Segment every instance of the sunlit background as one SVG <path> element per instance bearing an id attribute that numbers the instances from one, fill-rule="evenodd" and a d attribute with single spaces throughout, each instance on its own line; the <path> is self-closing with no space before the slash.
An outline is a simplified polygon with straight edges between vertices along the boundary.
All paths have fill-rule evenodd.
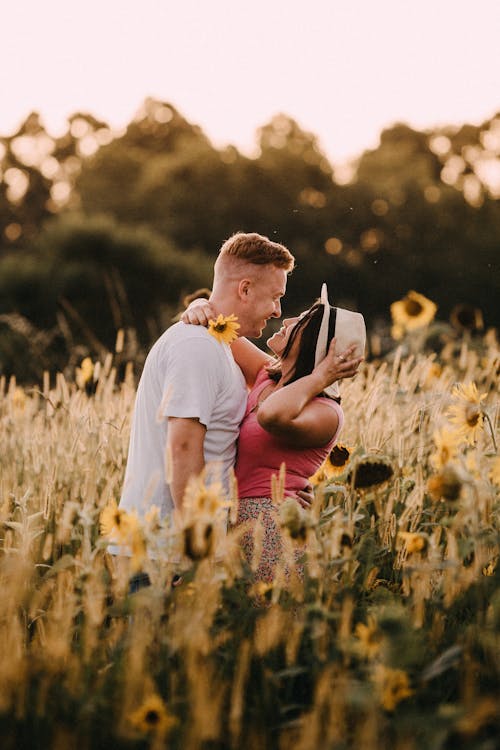
<path id="1" fill-rule="evenodd" d="M 220 0 L 204 3 L 197 0 L 144 0 L 139 3 L 128 0 L 89 0 L 81 5 L 60 0 L 41 3 L 5 1 L 2 5 L 2 43 L 0 47 L 0 133 L 7 135 L 34 109 L 40 112 L 49 131 L 62 133 L 66 117 L 76 111 L 87 111 L 117 127 L 124 127 L 147 95 L 172 102 L 187 119 L 200 125 L 216 145 L 231 143 L 249 152 L 255 147 L 255 129 L 282 111 L 316 134 L 331 160 L 338 164 L 376 145 L 380 129 L 400 120 L 419 128 L 466 122 L 478 123 L 492 116 L 500 106 L 499 63 L 500 4 L 494 0 L 481 0 L 472 6 L 451 0 L 421 0 L 418 4 L 389 0 L 373 3 L 362 0 L 255 0 L 251 2 Z"/>

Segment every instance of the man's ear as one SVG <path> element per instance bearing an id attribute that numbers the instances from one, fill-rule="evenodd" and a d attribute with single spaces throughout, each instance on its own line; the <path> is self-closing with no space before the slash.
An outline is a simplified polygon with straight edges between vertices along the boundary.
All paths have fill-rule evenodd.
<path id="1" fill-rule="evenodd" d="M 239 282 L 238 287 L 238 295 L 240 299 L 244 299 L 248 296 L 251 286 L 251 279 L 245 278 Z"/>

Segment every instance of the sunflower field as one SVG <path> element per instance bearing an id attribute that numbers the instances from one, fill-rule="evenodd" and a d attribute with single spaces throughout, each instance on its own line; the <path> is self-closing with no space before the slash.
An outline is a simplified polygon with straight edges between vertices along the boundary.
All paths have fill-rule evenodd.
<path id="1" fill-rule="evenodd" d="M 181 750 L 348 750 L 444 750 L 451 749 L 494 750 L 500 746 L 500 515 L 499 399 L 500 349 L 496 332 L 453 338 L 437 353 L 425 349 L 418 338 L 428 326 L 413 324 L 426 305 L 414 297 L 402 317 L 395 308 L 398 345 L 388 356 L 367 360 L 357 377 L 341 386 L 345 425 L 341 440 L 313 480 L 316 500 L 310 512 L 283 498 L 280 475 L 276 479 L 273 498 L 279 509 L 285 555 L 272 585 L 253 580 L 259 561 L 259 526 L 251 565 L 241 558 L 237 529 L 226 533 L 226 517 L 235 513 L 236 501 L 199 479 L 189 484 L 186 515 L 166 522 L 153 507 L 143 519 L 118 508 L 136 383 L 131 365 L 123 366 L 115 352 L 100 363 L 85 359 L 72 378 L 47 374 L 38 388 L 20 388 L 13 379 L 0 381 L 0 582 L 0 744 L 3 749 L 78 750 L 169 748 Z M 129 555 L 116 557 L 107 551 L 111 538 L 127 544 Z M 305 576 L 298 576 L 291 562 L 299 551 L 304 557 Z M 131 590 L 129 582 L 147 574 L 151 585 Z"/>

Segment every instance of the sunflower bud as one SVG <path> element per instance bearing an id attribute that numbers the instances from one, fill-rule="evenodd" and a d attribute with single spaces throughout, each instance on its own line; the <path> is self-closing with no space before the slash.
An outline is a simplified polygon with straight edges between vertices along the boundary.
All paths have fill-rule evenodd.
<path id="1" fill-rule="evenodd" d="M 192 560 L 197 561 L 208 557 L 212 554 L 214 543 L 214 532 L 213 525 L 202 520 L 197 520 L 183 530 L 183 544 L 184 554 Z"/>
<path id="2" fill-rule="evenodd" d="M 304 541 L 307 535 L 307 530 L 310 524 L 308 516 L 295 499 L 290 497 L 284 501 L 280 507 L 280 523 L 282 527 L 287 529 L 292 539 L 296 539 Z"/>
<path id="3" fill-rule="evenodd" d="M 457 469 L 453 464 L 449 463 L 439 473 L 434 475 L 429 478 L 427 485 L 428 490 L 431 496 L 435 500 L 445 500 L 454 501 L 458 499 L 460 495 L 463 482 L 463 478 Z"/>

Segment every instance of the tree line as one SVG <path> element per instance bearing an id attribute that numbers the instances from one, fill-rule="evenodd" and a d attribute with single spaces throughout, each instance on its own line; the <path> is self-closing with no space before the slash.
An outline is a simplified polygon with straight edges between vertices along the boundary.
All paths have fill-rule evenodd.
<path id="1" fill-rule="evenodd" d="M 139 359 L 180 308 L 185 295 L 210 283 L 212 263 L 223 240 L 237 230 L 258 231 L 286 244 L 297 258 L 297 269 L 290 278 L 285 311 L 291 314 L 312 303 L 325 279 L 337 304 L 363 311 L 371 328 L 388 322 L 389 304 L 413 288 L 437 302 L 440 319 L 447 319 L 457 302 L 481 308 L 487 327 L 500 324 L 498 247 L 500 234 L 500 113 L 478 126 L 447 127 L 421 132 L 399 123 L 381 132 L 378 148 L 362 153 L 347 176 L 329 162 L 314 134 L 305 131 L 291 118 L 281 113 L 257 131 L 258 154 L 250 159 L 232 146 L 216 149 L 199 126 L 187 121 L 170 103 L 148 99 L 123 132 L 113 132 L 106 123 L 84 112 L 71 116 L 66 134 L 54 139 L 46 130 L 38 113 L 32 113 L 15 134 L 0 138 L 0 373 L 38 380 L 44 369 L 64 369 L 86 354 L 96 356 L 113 347 L 118 328 L 127 330 L 128 355 Z"/>

